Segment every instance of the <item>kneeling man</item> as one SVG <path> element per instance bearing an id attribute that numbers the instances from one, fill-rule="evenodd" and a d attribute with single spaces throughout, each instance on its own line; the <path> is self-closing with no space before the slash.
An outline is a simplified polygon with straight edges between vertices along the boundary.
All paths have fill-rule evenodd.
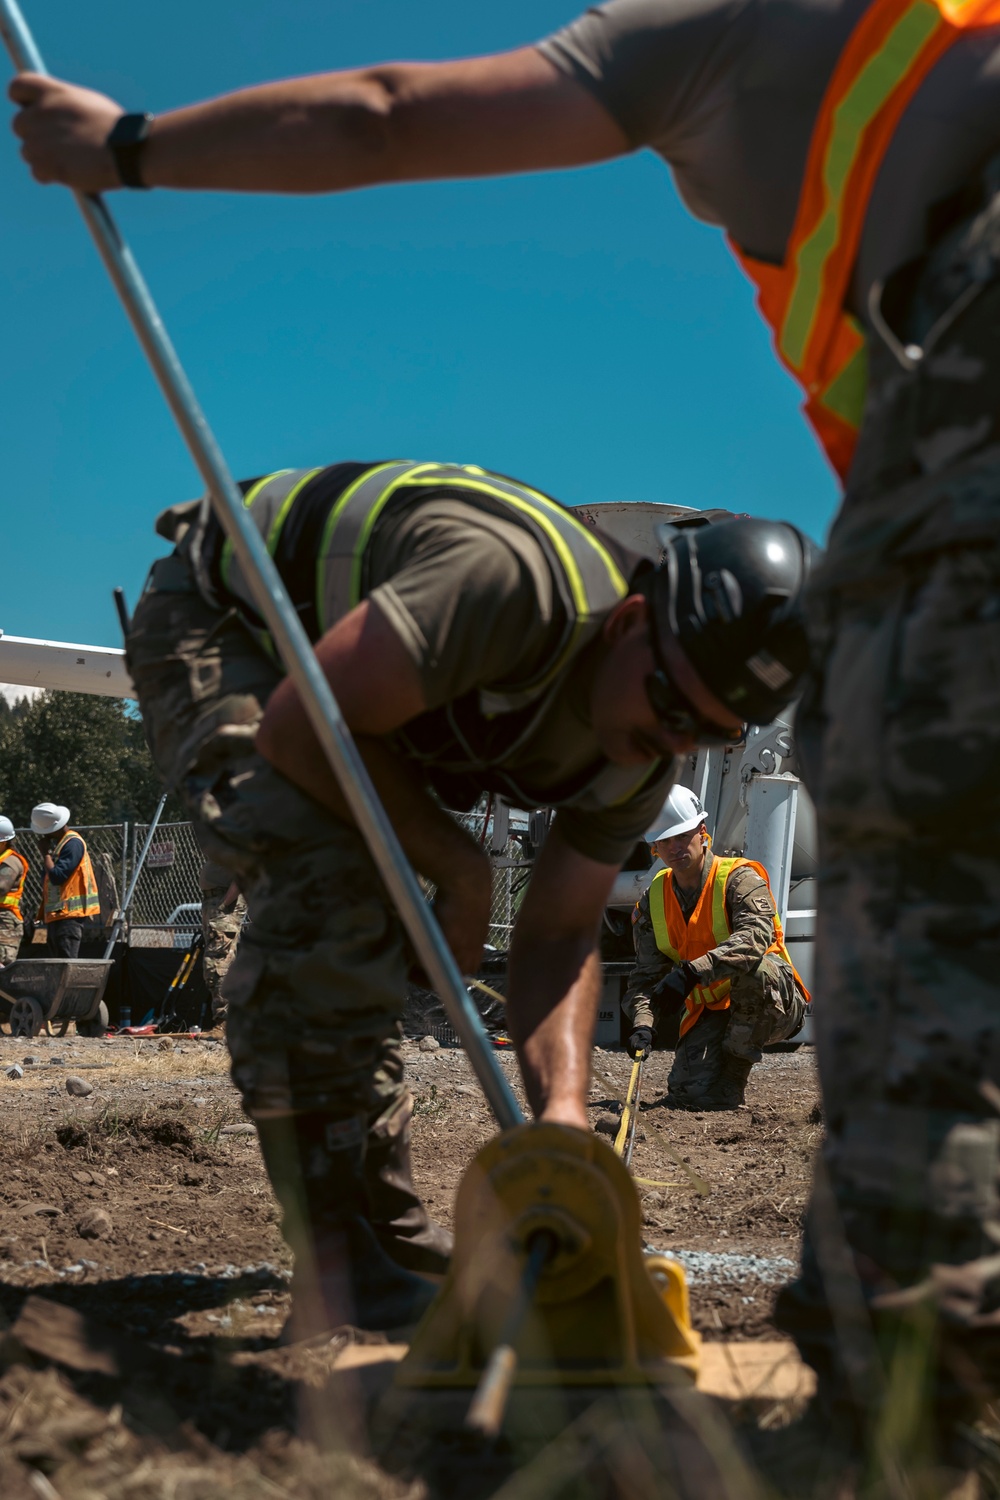
<path id="1" fill-rule="evenodd" d="M 711 852 L 703 805 L 691 790 L 674 786 L 650 838 L 652 854 L 664 863 L 632 914 L 636 961 L 623 1005 L 634 1026 L 628 1048 L 633 1057 L 651 1051 L 656 1023 L 666 1008 L 684 1006 L 678 1044 L 668 1083 L 669 1097 L 678 1106 L 697 1110 L 737 1108 L 744 1103 L 746 1081 L 764 1046 L 791 1038 L 801 1027 L 809 996 L 788 955 L 765 868 L 746 858 L 719 858 Z"/>

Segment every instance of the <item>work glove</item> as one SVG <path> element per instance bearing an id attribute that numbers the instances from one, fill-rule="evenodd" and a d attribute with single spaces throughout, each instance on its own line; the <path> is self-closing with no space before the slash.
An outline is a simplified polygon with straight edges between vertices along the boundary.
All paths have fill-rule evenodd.
<path id="1" fill-rule="evenodd" d="M 653 998 L 662 1001 L 675 1001 L 679 1004 L 683 1004 L 687 997 L 696 986 L 699 977 L 687 963 L 680 963 L 653 989 Z"/>
<path id="2" fill-rule="evenodd" d="M 647 1057 L 652 1050 L 653 1044 L 653 1032 L 651 1028 L 643 1026 L 635 1029 L 630 1036 L 627 1043 L 627 1050 L 630 1056 L 634 1059 Z"/>

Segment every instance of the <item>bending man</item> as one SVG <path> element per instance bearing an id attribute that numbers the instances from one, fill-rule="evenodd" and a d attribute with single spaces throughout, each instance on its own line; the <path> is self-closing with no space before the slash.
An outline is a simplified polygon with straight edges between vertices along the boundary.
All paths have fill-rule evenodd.
<path id="1" fill-rule="evenodd" d="M 663 801 L 678 756 L 700 743 L 738 740 L 744 720 L 769 722 L 795 691 L 808 659 L 798 610 L 808 551 L 795 529 L 766 521 L 733 521 L 677 535 L 667 569 L 617 547 L 536 490 L 478 469 L 393 461 L 281 472 L 244 486 L 249 513 L 263 532 L 411 863 L 437 887 L 436 912 L 461 970 L 475 973 L 488 930 L 492 877 L 487 856 L 442 807 L 468 808 L 484 790 L 559 810 L 518 915 L 510 956 L 509 1016 L 532 1109 L 544 1119 L 586 1129 L 590 1055 L 600 976 L 596 937 L 611 884 L 623 859 Z M 409 1323 L 426 1309 L 431 1287 L 413 1272 L 444 1269 L 446 1248 L 411 1187 L 406 1150 L 411 1099 L 403 1081 L 397 1028 L 410 959 L 404 934 L 290 681 L 283 678 L 230 548 L 202 502 L 167 511 L 158 528 L 178 543 L 173 555 L 154 564 L 126 648 L 155 762 L 189 806 L 205 856 L 238 877 L 251 917 L 226 982 L 232 1074 L 253 1119 L 296 1258 L 294 1329 L 304 1334 L 348 1321 L 379 1329 Z"/>

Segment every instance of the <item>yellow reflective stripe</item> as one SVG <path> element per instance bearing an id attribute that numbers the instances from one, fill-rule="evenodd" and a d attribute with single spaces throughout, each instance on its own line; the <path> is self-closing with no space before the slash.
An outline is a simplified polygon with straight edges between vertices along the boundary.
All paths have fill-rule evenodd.
<path id="1" fill-rule="evenodd" d="M 592 533 L 563 507 L 526 486 L 519 486 L 533 501 L 521 498 L 482 480 L 458 478 L 453 475 L 443 479 L 432 476 L 422 480 L 415 480 L 416 484 L 444 484 L 487 494 L 530 516 L 542 529 L 552 544 L 567 576 L 576 610 L 576 616 L 567 642 L 550 669 L 541 680 L 534 685 L 536 691 L 541 691 L 557 677 L 568 659 L 572 657 L 580 637 L 587 629 L 592 612 L 582 574 L 569 546 L 549 515 L 554 513 L 562 521 L 569 520 L 595 552 L 605 567 L 614 591 L 620 600 L 627 595 L 628 585 L 611 556 Z"/>
<path id="2" fill-rule="evenodd" d="M 703 1005 L 710 1005 L 728 997 L 731 989 L 731 982 L 728 977 L 714 982 L 712 987 L 706 986 L 697 986 L 689 997 L 696 1006 Z"/>
<path id="3" fill-rule="evenodd" d="M 318 466 L 305 474 L 292 488 L 282 504 L 270 527 L 266 540 L 267 549 L 272 558 L 276 554 L 281 532 L 291 507 L 305 485 L 322 470 Z"/>
<path id="4" fill-rule="evenodd" d="M 663 889 L 663 884 L 667 876 L 667 870 L 661 870 L 654 877 L 649 888 L 649 903 L 651 920 L 658 949 L 676 963 L 680 963 L 680 955 L 671 943 L 666 924 Z"/>
<path id="5" fill-rule="evenodd" d="M 220 577 L 224 586 L 228 591 L 231 587 L 230 576 L 234 555 L 231 541 L 227 538 L 224 543 L 220 559 Z M 243 499 L 244 509 L 249 509 L 256 497 L 264 486 L 280 474 L 292 472 L 289 468 L 275 471 L 263 477 L 247 492 Z"/>
<path id="6" fill-rule="evenodd" d="M 620 599 L 627 595 L 628 585 L 611 556 L 592 532 L 572 515 L 571 511 L 525 485 L 516 486 L 533 499 L 526 500 L 479 479 L 464 479 L 452 475 L 443 479 L 430 476 L 415 483 L 429 484 L 438 483 L 453 487 L 466 488 L 493 496 L 532 516 L 543 529 L 551 542 L 567 574 L 576 607 L 581 613 L 590 609 L 582 576 L 572 552 L 558 528 L 550 519 L 550 515 L 557 515 L 562 522 L 568 521 L 588 543 L 604 565 L 613 588 Z M 481 472 L 469 466 L 464 466 L 469 473 Z M 539 514 L 537 506 L 549 514 Z"/>
<path id="7" fill-rule="evenodd" d="M 340 496 L 333 507 L 325 525 L 317 558 L 316 573 L 317 612 L 321 635 L 329 628 L 325 610 L 324 565 L 331 548 L 333 534 L 344 510 L 360 487 L 375 474 L 395 466 L 399 460 L 390 460 L 366 470 Z M 373 505 L 366 519 L 356 546 L 352 568 L 349 603 L 350 609 L 360 601 L 360 581 L 364 550 L 377 517 L 399 483 L 408 483 L 410 474 L 432 466 L 424 464 L 415 466 L 387 488 Z"/>
<path id="8" fill-rule="evenodd" d="M 860 151 L 863 133 L 909 70 L 934 31 L 944 23 L 938 6 L 930 0 L 914 0 L 914 4 L 902 15 L 877 53 L 864 65 L 833 112 L 833 123 L 823 163 L 823 177 L 828 207 L 809 236 L 805 238 L 797 250 L 795 281 L 783 321 L 779 339 L 781 351 L 795 370 L 803 366 L 821 297 L 824 266 L 839 241 L 841 203 L 852 169 Z"/>
<path id="9" fill-rule="evenodd" d="M 718 858 L 715 873 L 712 900 L 712 915 L 713 935 L 717 944 L 725 940 L 731 934 L 725 908 L 725 890 L 728 877 L 738 860 L 734 858 Z"/>
<path id="10" fill-rule="evenodd" d="M 837 374 L 820 397 L 822 406 L 852 426 L 860 428 L 866 396 L 868 377 L 867 343 L 862 343 L 848 362 Z"/>

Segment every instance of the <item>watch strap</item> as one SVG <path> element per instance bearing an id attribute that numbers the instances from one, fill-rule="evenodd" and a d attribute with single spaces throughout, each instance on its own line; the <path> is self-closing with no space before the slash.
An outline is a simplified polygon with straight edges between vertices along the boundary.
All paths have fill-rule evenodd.
<path id="1" fill-rule="evenodd" d="M 154 117 L 148 113 L 127 113 L 120 116 L 106 139 L 106 144 L 114 157 L 121 182 L 124 186 L 135 189 L 145 189 L 149 186 L 143 179 L 141 169 L 142 154 Z"/>

